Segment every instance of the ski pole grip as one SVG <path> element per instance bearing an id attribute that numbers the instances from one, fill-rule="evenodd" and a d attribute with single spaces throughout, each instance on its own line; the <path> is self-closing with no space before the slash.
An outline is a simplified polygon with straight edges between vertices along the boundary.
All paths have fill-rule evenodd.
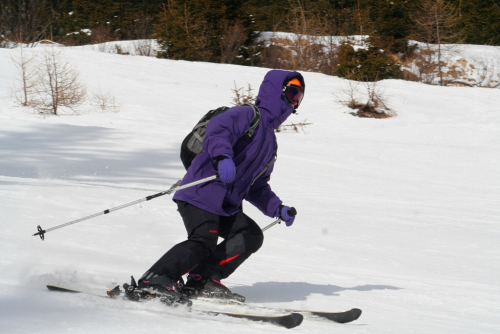
<path id="1" fill-rule="evenodd" d="M 289 216 L 293 216 L 297 215 L 297 210 L 293 207 L 292 207 L 287 211 L 289 212 L 287 212 Z"/>

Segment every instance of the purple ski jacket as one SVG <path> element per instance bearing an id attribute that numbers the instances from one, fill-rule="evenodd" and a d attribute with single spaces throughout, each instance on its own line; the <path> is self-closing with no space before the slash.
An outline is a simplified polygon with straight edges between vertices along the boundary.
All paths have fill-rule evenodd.
<path id="1" fill-rule="evenodd" d="M 272 217 L 282 202 L 279 198 L 271 189 L 269 182 L 277 152 L 277 143 L 274 130 L 280 125 L 294 112 L 294 108 L 285 100 L 282 89 L 284 84 L 294 78 L 298 78 L 305 91 L 305 84 L 301 73 L 279 70 L 271 70 L 266 75 L 260 87 L 255 106 L 260 110 L 261 119 L 251 138 L 242 137 L 243 133 L 249 128 L 254 115 L 254 111 L 251 106 L 240 106 L 234 107 L 215 117 L 208 124 L 205 138 L 202 144 L 204 151 L 196 156 L 183 179 L 181 184 L 185 184 L 214 175 L 217 171 L 217 166 L 212 158 L 226 154 L 233 158 L 236 168 L 236 177 L 234 182 L 225 185 L 218 179 L 192 187 L 177 191 L 172 199 L 185 201 L 201 209 L 223 216 L 230 216 L 242 211 L 242 200 L 246 199 L 266 215 Z"/>

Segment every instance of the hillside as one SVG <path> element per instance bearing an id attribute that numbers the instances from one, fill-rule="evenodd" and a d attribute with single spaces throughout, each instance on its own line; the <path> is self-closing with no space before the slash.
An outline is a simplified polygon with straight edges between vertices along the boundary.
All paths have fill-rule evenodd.
<path id="1" fill-rule="evenodd" d="M 306 121 L 313 124 L 297 132 L 278 132 L 279 156 L 270 185 L 286 204 L 295 206 L 299 213 L 292 228 L 278 225 L 265 232 L 265 245 L 224 283 L 257 305 L 332 310 L 362 308 L 361 319 L 346 326 L 308 319 L 293 332 L 318 333 L 494 333 L 499 329 L 500 293 L 500 226 L 500 89 L 434 86 L 398 80 L 385 80 L 378 84 L 397 116 L 383 120 L 352 117 L 348 108 L 335 103 L 335 97 L 349 86 L 347 80 L 316 73 L 303 73 L 308 88 L 298 116 L 291 116 L 287 123 Z M 227 318 L 179 314 L 155 304 L 134 304 L 81 295 L 75 296 L 47 292 L 45 284 L 62 284 L 99 293 L 140 275 L 170 247 L 185 239 L 185 230 L 172 200 L 166 196 L 46 234 L 45 242 L 34 236 L 37 225 L 49 228 L 165 190 L 184 174 L 178 155 L 181 140 L 207 110 L 232 103 L 234 86 L 257 88 L 268 69 L 126 56 L 68 47 L 65 52 L 81 73 L 81 78 L 90 91 L 111 91 L 122 108 L 119 112 L 101 112 L 87 103 L 80 107 L 77 115 L 47 116 L 14 105 L 8 92 L 16 73 L 9 56 L 16 50 L 0 49 L 0 273 L 0 327 L 4 333 L 149 333 L 154 332 L 197 333 L 279 333 L 286 329 Z M 273 221 L 247 203 L 244 210 L 263 227 Z M 43 47 L 27 50 L 29 54 L 41 52 Z"/>

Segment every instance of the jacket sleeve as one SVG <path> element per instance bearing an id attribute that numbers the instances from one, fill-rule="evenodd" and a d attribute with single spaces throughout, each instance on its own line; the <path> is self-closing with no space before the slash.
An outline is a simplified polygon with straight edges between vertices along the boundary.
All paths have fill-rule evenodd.
<path id="1" fill-rule="evenodd" d="M 271 189 L 270 185 L 268 184 L 274 165 L 270 165 L 268 169 L 265 174 L 256 179 L 254 183 L 251 187 L 245 199 L 256 207 L 262 212 L 266 215 L 270 217 L 274 217 L 275 210 L 283 203 L 280 199 Z"/>
<path id="2" fill-rule="evenodd" d="M 250 106 L 239 106 L 232 108 L 210 120 L 207 126 L 205 139 L 202 144 L 203 149 L 207 151 L 212 159 L 213 158 L 225 154 L 235 157 L 232 148 L 241 137 L 246 130 L 250 127 L 254 114 L 253 108 Z"/>

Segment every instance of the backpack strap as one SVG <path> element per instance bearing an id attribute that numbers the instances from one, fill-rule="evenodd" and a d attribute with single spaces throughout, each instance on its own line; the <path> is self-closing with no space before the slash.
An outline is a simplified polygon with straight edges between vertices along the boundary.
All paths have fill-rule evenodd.
<path id="1" fill-rule="evenodd" d="M 251 187 L 254 184 L 257 179 L 267 171 L 270 166 L 271 166 L 276 162 L 277 158 L 277 152 L 276 150 L 273 154 L 274 158 L 267 164 L 266 165 L 264 169 L 254 178 L 251 184 Z"/>
<path id="2" fill-rule="evenodd" d="M 254 131 L 257 127 L 259 123 L 261 118 L 261 114 L 259 109 L 256 106 L 247 104 L 245 105 L 251 106 L 254 112 L 254 116 L 250 124 L 250 126 L 248 130 L 243 133 L 243 136 L 250 138 L 253 136 Z"/>
<path id="3" fill-rule="evenodd" d="M 193 129 L 192 133 L 193 135 L 200 143 L 203 142 L 204 138 L 199 135 L 197 131 L 198 129 L 199 128 L 206 127 L 210 120 L 206 120 L 208 121 L 201 122 L 196 125 Z"/>

